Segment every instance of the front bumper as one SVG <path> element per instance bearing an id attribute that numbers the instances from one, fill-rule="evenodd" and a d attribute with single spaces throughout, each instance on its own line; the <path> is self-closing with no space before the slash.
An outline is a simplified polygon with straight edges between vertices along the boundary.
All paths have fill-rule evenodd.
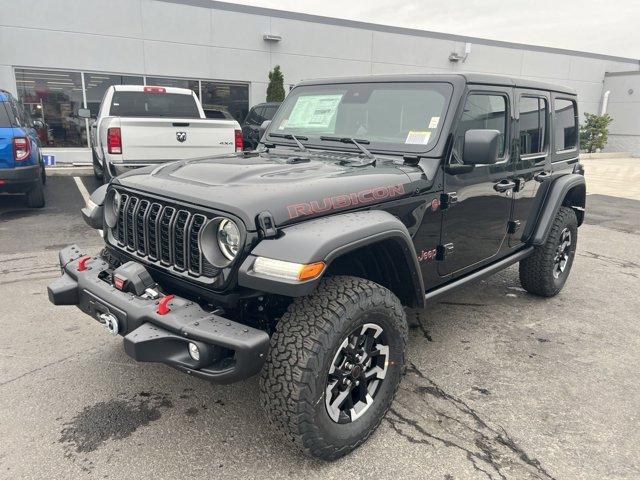
<path id="1" fill-rule="evenodd" d="M 40 181 L 41 171 L 40 165 L 29 165 L 29 166 L 10 168 L 4 168 L 0 169 L 0 192 L 7 193 L 23 193 L 28 191 Z"/>
<path id="2" fill-rule="evenodd" d="M 161 362 L 195 376 L 217 383 L 230 383 L 252 376 L 260 371 L 265 361 L 269 346 L 269 337 L 266 332 L 230 320 L 202 309 L 199 305 L 184 298 L 175 296 L 169 303 L 170 312 L 162 315 L 157 312 L 158 300 L 147 299 L 120 291 L 101 278 L 101 273 L 109 268 L 108 264 L 99 257 L 93 257 L 86 264 L 86 270 L 79 270 L 77 260 L 84 255 L 74 244 L 60 251 L 59 259 L 63 275 L 48 286 L 49 300 L 56 305 L 77 305 L 81 310 L 102 323 L 105 315 L 116 317 L 118 333 L 124 337 L 124 351 L 137 361 Z M 196 343 L 201 354 L 198 362 L 187 353 L 189 342 Z"/>

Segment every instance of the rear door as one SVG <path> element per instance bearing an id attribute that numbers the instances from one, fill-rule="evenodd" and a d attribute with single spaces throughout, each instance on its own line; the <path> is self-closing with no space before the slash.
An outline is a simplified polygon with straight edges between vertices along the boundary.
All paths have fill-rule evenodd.
<path id="1" fill-rule="evenodd" d="M 7 102 L 0 101 L 0 168 L 14 168 L 13 137 L 13 126 L 14 122 L 12 118 L 12 110 L 9 108 Z"/>
<path id="2" fill-rule="evenodd" d="M 516 111 L 517 147 L 514 179 L 517 185 L 514 191 L 514 204 L 512 220 L 510 231 L 509 246 L 513 247 L 522 243 L 522 234 L 526 229 L 527 223 L 535 221 L 535 213 L 536 196 L 541 192 L 539 187 L 543 182 L 551 177 L 550 173 L 551 169 L 549 150 L 550 138 L 550 93 L 542 91 L 523 89 L 516 89 L 517 105 Z"/>

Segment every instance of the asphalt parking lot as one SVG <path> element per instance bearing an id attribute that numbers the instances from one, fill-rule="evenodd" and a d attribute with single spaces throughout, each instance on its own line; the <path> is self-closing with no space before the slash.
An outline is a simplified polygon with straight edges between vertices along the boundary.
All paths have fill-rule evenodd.
<path id="1" fill-rule="evenodd" d="M 560 295 L 547 301 L 528 295 L 519 286 L 516 266 L 430 305 L 420 316 L 421 327 L 412 329 L 408 355 L 409 367 L 392 410 L 368 443 L 347 457 L 331 464 L 312 460 L 295 453 L 269 429 L 260 409 L 256 378 L 230 386 L 211 385 L 158 364 L 136 364 L 123 352 L 121 339 L 111 338 L 93 321 L 72 307 L 53 307 L 47 300 L 46 285 L 58 275 L 57 249 L 73 242 L 97 252 L 102 240 L 84 225 L 78 211 L 84 202 L 73 177 L 51 177 L 47 187 L 48 206 L 42 211 L 29 210 L 18 197 L 0 197 L 0 462 L 0 478 L 33 479 L 52 478 L 263 478 L 580 479 L 640 479 L 640 263 L 640 199 L 633 190 L 640 183 L 640 158 L 627 162 L 623 180 L 588 173 L 602 171 L 604 163 L 587 162 L 589 189 L 587 222 L 580 230 L 577 257 L 567 286 Z M 96 185 L 90 177 L 81 180 L 90 192 Z M 609 160 L 611 171 L 616 172 L 616 160 Z"/>

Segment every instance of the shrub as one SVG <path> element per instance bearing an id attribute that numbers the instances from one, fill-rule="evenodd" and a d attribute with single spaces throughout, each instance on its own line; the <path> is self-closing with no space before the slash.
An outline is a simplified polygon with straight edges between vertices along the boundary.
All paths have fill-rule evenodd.
<path id="1" fill-rule="evenodd" d="M 607 114 L 599 115 L 589 113 L 585 113 L 586 120 L 584 124 L 580 126 L 580 139 L 581 147 L 589 153 L 593 153 L 598 149 L 602 149 L 606 144 L 608 136 L 608 126 L 613 121 L 612 117 Z"/>
<path id="2" fill-rule="evenodd" d="M 284 77 L 282 73 L 279 65 L 276 65 L 273 70 L 268 73 L 269 83 L 267 89 L 267 93 L 266 102 L 282 102 L 285 96 L 284 85 Z"/>

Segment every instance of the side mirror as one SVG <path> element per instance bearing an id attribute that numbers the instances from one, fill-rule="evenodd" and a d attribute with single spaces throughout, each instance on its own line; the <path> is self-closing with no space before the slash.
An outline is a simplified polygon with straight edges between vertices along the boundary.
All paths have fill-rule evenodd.
<path id="1" fill-rule="evenodd" d="M 463 151 L 462 157 L 465 165 L 495 164 L 498 160 L 498 156 L 500 147 L 500 133 L 498 130 L 482 129 L 472 129 L 465 132 Z"/>
<path id="2" fill-rule="evenodd" d="M 89 109 L 84 108 L 80 108 L 79 110 L 78 108 L 78 117 L 83 118 L 91 118 L 91 113 Z"/>
<path id="3" fill-rule="evenodd" d="M 41 120 L 37 119 L 33 121 L 33 127 L 38 130 L 44 128 L 44 122 Z"/>
<path id="4" fill-rule="evenodd" d="M 264 134 L 266 130 L 269 126 L 271 122 L 271 120 L 265 120 L 260 126 L 258 130 L 259 135 L 258 136 L 260 140 Z"/>

